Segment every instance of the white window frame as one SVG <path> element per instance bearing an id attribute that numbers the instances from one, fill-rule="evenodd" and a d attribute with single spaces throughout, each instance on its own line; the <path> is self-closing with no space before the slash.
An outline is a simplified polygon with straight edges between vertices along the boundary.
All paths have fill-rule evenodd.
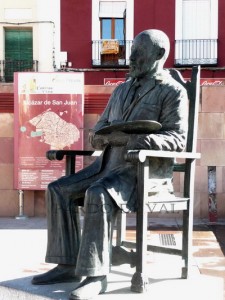
<path id="1" fill-rule="evenodd" d="M 176 0 L 176 10 L 175 17 L 176 15 L 175 26 L 175 38 L 176 42 L 175 51 L 175 64 L 217 64 L 217 50 L 218 28 L 218 0 L 195 0 L 195 1 L 208 2 L 209 8 L 209 18 L 208 22 L 209 26 L 207 36 L 205 32 L 192 32 L 186 37 L 184 33 L 185 31 L 183 27 L 185 22 L 183 22 L 185 13 L 184 8 L 184 1 L 192 1 L 194 0 Z M 187 52 L 187 48 L 185 51 L 185 47 L 183 44 L 182 51 L 178 41 L 186 40 L 184 39 L 193 39 L 193 41 L 189 41 L 188 47 L 194 50 L 193 52 L 197 53 L 198 57 L 194 57 L 194 54 Z M 208 54 L 207 53 L 210 53 L 210 57 L 203 56 Z M 190 58 L 186 60 L 186 54 Z M 211 44 L 210 40 L 214 40 Z"/>
<path id="2" fill-rule="evenodd" d="M 125 27 L 126 25 L 126 40 L 128 41 L 132 41 L 134 37 L 134 0 L 105 0 L 104 1 L 109 2 L 126 2 L 126 22 Z M 96 0 L 92 0 L 92 41 L 97 41 L 101 39 L 100 36 L 100 22 L 99 13 L 100 1 L 104 0 Z M 97 59 L 96 56 L 96 52 L 93 48 L 92 51 L 92 57 L 93 61 L 95 59 L 100 60 L 100 55 L 99 53 Z M 126 58 L 129 58 L 130 49 L 126 49 Z"/>

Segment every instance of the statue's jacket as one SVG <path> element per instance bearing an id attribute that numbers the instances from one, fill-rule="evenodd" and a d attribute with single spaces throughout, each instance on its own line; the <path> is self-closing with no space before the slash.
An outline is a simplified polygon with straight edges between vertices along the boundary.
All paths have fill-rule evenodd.
<path id="1" fill-rule="evenodd" d="M 93 129 L 96 131 L 117 121 L 152 120 L 161 123 L 162 127 L 159 131 L 148 134 L 140 134 L 137 147 L 140 149 L 147 149 L 173 151 L 184 151 L 186 142 L 188 110 L 188 101 L 186 89 L 174 79 L 166 72 L 155 78 L 145 79 L 138 91 L 138 97 L 135 104 L 130 104 L 128 110 L 125 111 L 125 103 L 134 80 L 128 80 L 117 87 L 112 94 L 109 100 L 108 104 L 96 125 Z M 103 151 L 100 157 L 88 167 L 77 173 L 77 181 L 90 177 L 96 174 L 100 174 L 99 181 L 105 187 L 116 202 L 121 208 L 127 211 L 135 211 L 137 200 L 137 164 L 124 160 L 124 156 L 128 149 L 125 145 L 116 147 L 108 145 Z M 160 195 L 173 194 L 172 177 L 174 159 L 162 158 L 151 158 L 149 175 L 151 179 L 152 191 L 152 195 Z"/>

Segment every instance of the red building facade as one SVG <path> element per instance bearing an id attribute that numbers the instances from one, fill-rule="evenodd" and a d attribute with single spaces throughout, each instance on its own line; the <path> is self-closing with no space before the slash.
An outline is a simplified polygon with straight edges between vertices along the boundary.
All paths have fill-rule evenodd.
<path id="1" fill-rule="evenodd" d="M 162 30 L 169 36 L 171 44 L 170 54 L 165 66 L 171 68 L 175 67 L 180 70 L 187 79 L 190 75 L 190 69 L 193 64 L 201 64 L 202 68 L 201 78 L 216 78 L 225 77 L 224 67 L 225 65 L 225 25 L 224 27 L 225 2 L 221 0 L 211 0 L 201 1 L 203 6 L 199 6 L 199 1 L 191 1 L 186 5 L 187 1 L 177 0 L 152 0 L 130 1 L 128 0 L 119 2 L 125 4 L 126 13 L 129 9 L 133 9 L 133 37 L 140 32 L 146 29 L 153 28 Z M 95 26 L 94 31 L 99 31 L 100 22 L 94 23 L 93 18 L 93 12 L 94 6 L 98 5 L 99 19 L 101 19 L 101 3 L 105 4 L 107 2 L 109 11 L 104 18 L 110 18 L 111 10 L 110 4 L 119 1 L 69 0 L 61 0 L 61 50 L 67 52 L 68 57 L 68 61 L 72 63 L 72 69 L 77 71 L 82 70 L 85 72 L 85 83 L 88 85 L 104 85 L 104 78 L 125 78 L 128 68 L 128 63 L 125 65 L 117 65 L 116 63 L 108 65 L 94 65 L 92 61 L 93 57 L 92 47 L 93 43 L 93 26 Z M 191 25 L 186 22 L 185 24 L 180 24 L 179 15 L 179 11 L 181 11 L 183 19 L 186 14 L 191 16 L 191 23 L 196 22 L 190 30 L 186 29 L 186 36 L 182 37 L 183 41 L 182 46 L 182 51 L 185 51 L 185 43 L 192 41 L 186 48 L 191 46 L 193 52 L 197 52 L 194 62 L 176 64 L 176 46 L 178 41 L 179 27 L 183 26 L 183 30 Z M 193 53 L 186 53 L 185 55 L 189 55 L 193 57 Z M 205 25 L 210 23 L 207 30 Z M 212 12 L 212 7 L 214 7 L 215 12 Z M 202 23 L 201 18 L 206 20 Z M 131 43 L 125 46 L 130 47 Z M 213 55 L 212 50 L 215 52 Z"/>

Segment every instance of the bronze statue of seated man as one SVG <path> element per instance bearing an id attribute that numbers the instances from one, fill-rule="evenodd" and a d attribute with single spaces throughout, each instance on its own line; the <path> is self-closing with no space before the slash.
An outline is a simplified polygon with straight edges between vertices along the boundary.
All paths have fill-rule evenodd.
<path id="1" fill-rule="evenodd" d="M 106 291 L 107 287 L 107 276 L 110 272 L 112 229 L 117 212 L 122 208 L 132 212 L 136 210 L 137 194 L 137 165 L 125 160 L 124 156 L 128 150 L 139 149 L 147 149 L 177 151 L 181 151 L 185 148 L 187 128 L 187 108 L 188 102 L 186 90 L 175 80 L 171 77 L 169 72 L 164 69 L 164 64 L 169 54 L 170 43 L 166 34 L 159 30 L 151 29 L 139 33 L 134 39 L 131 51 L 130 62 L 129 79 L 114 90 L 102 115 L 93 130 L 90 139 L 93 148 L 102 150 L 102 154 L 89 166 L 73 175 L 63 177 L 49 184 L 46 195 L 48 230 L 48 241 L 46 257 L 46 262 L 57 264 L 57 266 L 45 274 L 33 276 L 32 284 L 50 284 L 59 282 L 80 281 L 83 276 L 86 277 L 70 295 L 69 299 L 88 299 Z M 161 189 L 160 181 L 169 194 L 173 194 L 172 179 L 173 160 L 169 159 L 152 159 L 152 177 L 158 178 L 159 186 L 154 188 L 154 192 Z M 140 133 L 119 131 L 105 132 L 101 133 L 103 128 L 113 124 L 145 120 L 161 124 L 161 128 L 153 131 Z M 85 214 L 82 235 L 80 238 L 78 220 L 75 207 L 82 197 L 84 201 Z"/>

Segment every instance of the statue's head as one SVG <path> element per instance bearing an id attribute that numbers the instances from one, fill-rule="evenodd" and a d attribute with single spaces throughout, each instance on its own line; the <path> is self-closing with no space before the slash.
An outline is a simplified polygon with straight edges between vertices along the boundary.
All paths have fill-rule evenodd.
<path id="1" fill-rule="evenodd" d="M 131 50 L 130 61 L 130 77 L 141 78 L 147 75 L 152 76 L 156 73 L 159 73 L 163 68 L 165 62 L 169 54 L 170 44 L 168 36 L 162 31 L 154 29 L 149 29 L 151 30 L 146 30 L 138 34 L 134 39 Z"/>

